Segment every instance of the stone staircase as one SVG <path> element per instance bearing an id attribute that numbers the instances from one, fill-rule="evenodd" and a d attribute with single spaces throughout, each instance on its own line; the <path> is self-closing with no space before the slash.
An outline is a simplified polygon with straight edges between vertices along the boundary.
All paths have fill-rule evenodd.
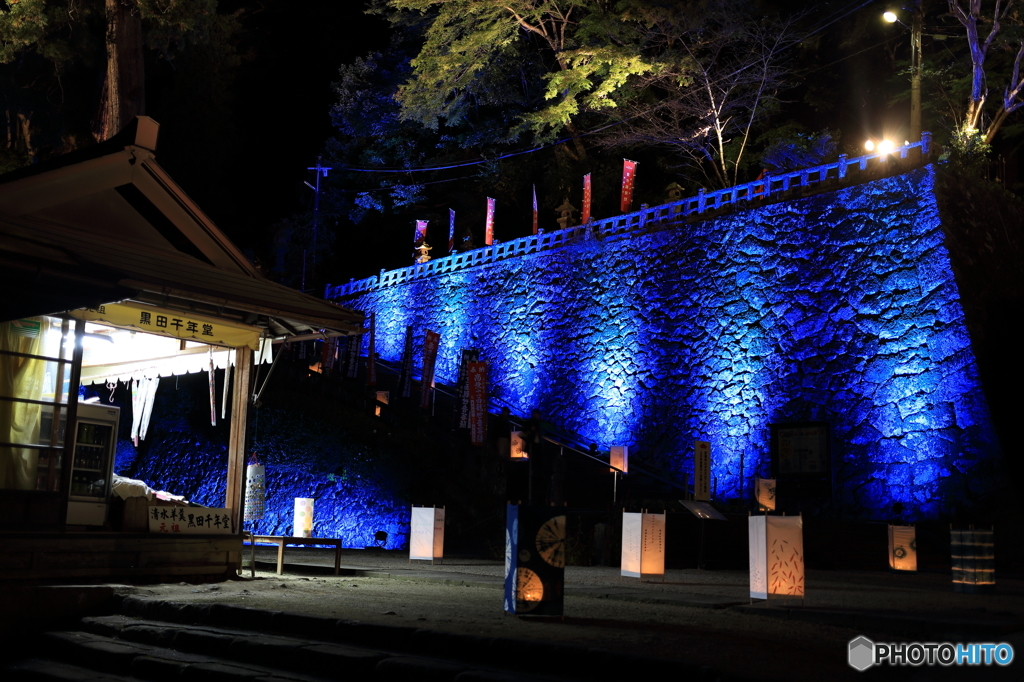
<path id="1" fill-rule="evenodd" d="M 109 682 L 190 680 L 194 682 L 313 682 L 317 680 L 450 680 L 460 682 L 511 682 L 533 680 L 566 680 L 625 679 L 640 670 L 657 679 L 726 680 L 714 671 L 673 661 L 630 656 L 596 649 L 529 641 L 461 635 L 401 626 L 380 625 L 217 604 L 194 605 L 124 596 L 112 614 L 85 617 L 67 627 L 16 638 L 0 674 L 5 681 L 68 681 Z"/>

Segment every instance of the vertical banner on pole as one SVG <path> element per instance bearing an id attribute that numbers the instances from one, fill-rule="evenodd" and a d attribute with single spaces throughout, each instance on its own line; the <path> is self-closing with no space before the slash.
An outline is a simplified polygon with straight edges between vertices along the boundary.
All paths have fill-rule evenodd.
<path id="1" fill-rule="evenodd" d="M 243 521 L 254 522 L 263 518 L 265 507 L 265 466 L 259 463 L 256 453 L 253 453 L 246 469 L 246 483 Z"/>
<path id="2" fill-rule="evenodd" d="M 370 386 L 375 386 L 377 382 L 376 367 L 376 341 L 375 332 L 376 314 L 374 311 L 370 317 L 369 346 L 367 360 L 366 385 Z"/>
<path id="3" fill-rule="evenodd" d="M 470 409 L 469 414 L 471 441 L 473 445 L 483 446 L 486 436 L 487 410 L 487 362 L 470 362 L 468 366 L 468 385 L 470 400 Z"/>
<path id="4" fill-rule="evenodd" d="M 449 254 L 454 253 L 455 243 L 455 213 L 454 209 L 449 209 L 449 233 L 448 248 Z"/>
<path id="5" fill-rule="evenodd" d="M 494 227 L 495 199 L 488 197 L 487 200 L 487 205 L 485 227 L 485 245 L 489 246 L 493 244 Z"/>
<path id="6" fill-rule="evenodd" d="M 456 406 L 454 416 L 454 428 L 470 428 L 470 399 L 468 381 L 468 364 L 479 360 L 479 350 L 473 349 L 462 349 L 461 359 L 456 391 Z"/>
<path id="7" fill-rule="evenodd" d="M 581 224 L 585 225 L 590 222 L 591 218 L 592 193 L 591 186 L 591 174 L 589 173 L 584 176 L 583 189 L 583 198 Z"/>
<path id="8" fill-rule="evenodd" d="M 423 560 L 432 561 L 443 558 L 445 508 L 419 507 L 413 506 L 411 516 L 410 543 L 410 560 Z"/>
<path id="9" fill-rule="evenodd" d="M 626 159 L 624 159 L 620 206 L 621 212 L 626 213 L 630 212 L 633 198 L 634 182 L 637 162 Z"/>
<path id="10" fill-rule="evenodd" d="M 362 341 L 362 334 L 349 337 L 349 347 L 348 351 L 347 378 L 358 378 L 358 361 L 361 349 Z"/>
<path id="11" fill-rule="evenodd" d="M 437 353 L 439 345 L 440 334 L 429 330 L 425 332 L 421 390 L 421 408 L 425 410 L 429 409 L 431 395 L 434 385 L 434 375 Z"/>
<path id="12" fill-rule="evenodd" d="M 399 390 L 401 398 L 407 398 L 411 397 L 411 391 L 413 360 L 413 330 L 410 324 L 406 329 L 406 333 L 402 363 L 401 371 L 399 379 Z"/>
<path id="13" fill-rule="evenodd" d="M 710 442 L 696 441 L 694 453 L 694 499 L 698 501 L 710 501 Z"/>
<path id="14" fill-rule="evenodd" d="M 414 241 L 414 245 L 417 245 L 425 241 L 426 237 L 428 222 L 427 220 L 417 220 L 416 223 Z"/>
<path id="15" fill-rule="evenodd" d="M 539 215 L 535 184 L 533 185 L 532 208 L 532 234 L 537 235 L 539 231 Z"/>
<path id="16" fill-rule="evenodd" d="M 507 613 L 558 616 L 563 615 L 564 603 L 565 534 L 566 516 L 554 507 L 532 507 L 508 504 L 506 522 L 504 600 L 504 609 Z"/>

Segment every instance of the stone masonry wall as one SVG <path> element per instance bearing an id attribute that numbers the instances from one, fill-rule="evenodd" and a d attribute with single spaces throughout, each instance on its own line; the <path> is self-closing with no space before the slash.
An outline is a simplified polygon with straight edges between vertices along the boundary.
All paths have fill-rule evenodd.
<path id="1" fill-rule="evenodd" d="M 929 166 L 901 176 L 612 241 L 590 239 L 562 248 L 354 295 L 341 303 L 377 315 L 378 353 L 387 360 L 400 359 L 406 324 L 414 326 L 418 355 L 425 329 L 441 332 L 437 380 L 454 384 L 460 348 L 478 347 L 489 364 L 492 396 L 524 415 L 537 408 L 548 419 L 601 445 L 628 444 L 632 455 L 672 472 L 692 471 L 691 454 L 694 440 L 710 440 L 718 495 L 750 496 L 755 475 L 769 476 L 769 424 L 825 420 L 831 426 L 835 514 L 884 519 L 899 501 L 911 518 L 933 518 L 965 511 L 993 489 L 1000 457 L 942 235 L 934 190 L 934 168 Z"/>

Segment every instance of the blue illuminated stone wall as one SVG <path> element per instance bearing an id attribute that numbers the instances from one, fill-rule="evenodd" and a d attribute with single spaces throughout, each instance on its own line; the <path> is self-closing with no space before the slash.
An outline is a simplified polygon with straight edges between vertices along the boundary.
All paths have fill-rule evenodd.
<path id="1" fill-rule="evenodd" d="M 888 518 L 893 503 L 901 502 L 910 518 L 932 518 L 962 512 L 991 492 L 996 480 L 999 455 L 942 234 L 934 190 L 934 168 L 926 167 L 902 176 L 608 242 L 597 240 L 355 295 L 341 302 L 377 316 L 378 351 L 386 360 L 400 359 L 405 327 L 442 333 L 437 379 L 454 383 L 459 349 L 479 346 L 490 365 L 493 395 L 524 415 L 537 408 L 547 418 L 600 445 L 629 444 L 634 455 L 675 473 L 690 471 L 693 440 L 710 440 L 719 495 L 749 497 L 754 475 L 769 475 L 769 423 L 820 419 L 832 425 L 835 513 L 868 518 Z"/>
<path id="2" fill-rule="evenodd" d="M 387 549 L 407 547 L 410 518 L 409 505 L 399 497 L 391 467 L 382 467 L 374 460 L 380 449 L 363 433 L 354 433 L 347 425 L 325 417 L 323 411 L 330 408 L 330 401 L 309 390 L 294 389 L 281 369 L 263 396 L 263 408 L 250 410 L 250 436 L 266 470 L 266 510 L 263 520 L 243 525 L 258 534 L 292 535 L 294 498 L 314 498 L 314 536 L 342 538 L 345 547 L 374 546 L 373 535 L 382 530 L 389 534 Z M 114 398 L 123 411 L 114 471 L 206 506 L 220 507 L 224 505 L 227 468 L 228 423 L 219 419 L 216 427 L 210 425 L 207 374 L 161 379 L 147 436 L 136 448 L 130 440 L 131 420 L 130 399 L 122 383 Z M 217 371 L 219 397 L 224 371 Z M 100 391 L 105 400 L 108 392 Z"/>

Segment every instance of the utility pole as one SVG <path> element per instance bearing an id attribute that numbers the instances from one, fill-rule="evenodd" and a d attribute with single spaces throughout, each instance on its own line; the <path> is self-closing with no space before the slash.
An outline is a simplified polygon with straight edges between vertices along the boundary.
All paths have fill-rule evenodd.
<path id="1" fill-rule="evenodd" d="M 314 191 L 313 228 L 313 235 L 312 256 L 310 270 L 310 279 L 315 280 L 318 249 L 318 237 L 320 217 L 320 203 L 321 179 L 326 178 L 332 167 L 328 167 L 322 166 L 321 161 L 322 157 L 318 157 L 316 167 L 309 167 L 306 169 L 315 171 L 315 186 L 306 181 L 303 182 Z M 302 287 L 304 292 L 306 287 L 306 264 L 305 251 L 304 249 L 303 258 Z"/>
<path id="2" fill-rule="evenodd" d="M 918 142 L 921 138 L 922 127 L 921 120 L 921 87 L 922 65 L 922 48 L 921 50 L 923 19 L 922 0 L 914 0 L 912 9 L 912 23 L 911 30 L 912 52 L 911 117 L 911 142 Z"/>

